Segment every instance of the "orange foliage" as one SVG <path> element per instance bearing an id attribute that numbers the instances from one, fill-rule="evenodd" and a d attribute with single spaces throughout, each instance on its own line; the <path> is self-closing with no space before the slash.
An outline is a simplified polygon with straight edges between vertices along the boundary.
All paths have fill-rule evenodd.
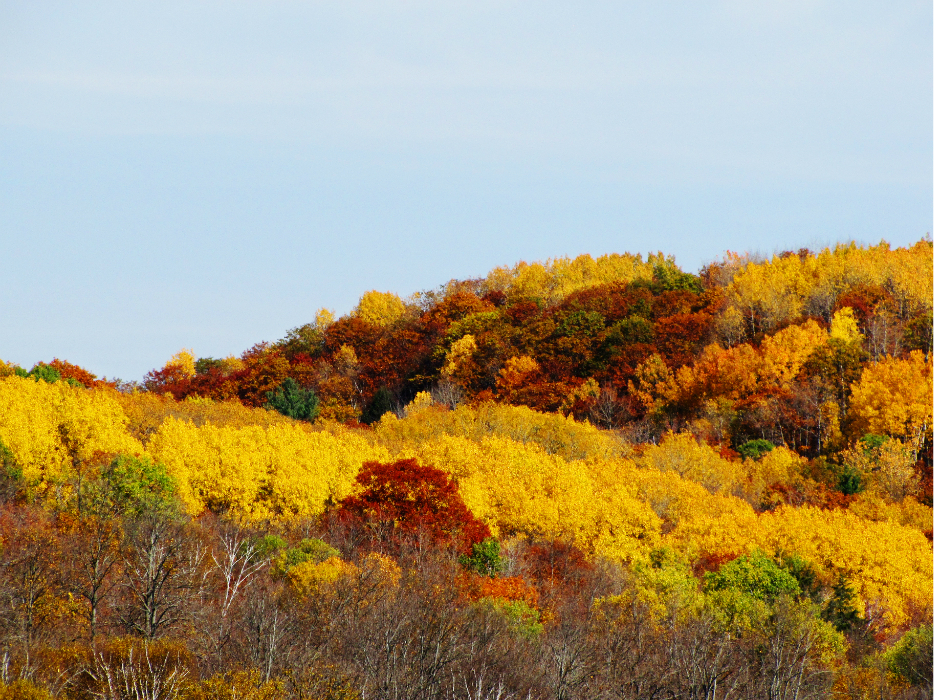
<path id="1" fill-rule="evenodd" d="M 58 371 L 63 379 L 74 379 L 88 388 L 97 387 L 112 386 L 112 383 L 98 380 L 96 375 L 77 365 L 55 358 L 47 365 Z"/>
<path id="2" fill-rule="evenodd" d="M 465 595 L 472 600 L 478 600 L 482 598 L 494 598 L 506 601 L 521 601 L 525 603 L 531 608 L 537 609 L 539 602 L 539 592 L 523 578 L 518 576 L 492 578 L 468 572 L 462 576 L 461 580 Z"/>

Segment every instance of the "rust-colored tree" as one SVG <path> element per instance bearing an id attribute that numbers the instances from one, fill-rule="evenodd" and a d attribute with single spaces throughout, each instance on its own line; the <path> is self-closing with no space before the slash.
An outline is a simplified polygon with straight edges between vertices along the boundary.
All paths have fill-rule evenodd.
<path id="1" fill-rule="evenodd" d="M 72 379 L 89 388 L 100 388 L 108 385 L 112 386 L 112 383 L 99 380 L 96 375 L 81 367 L 72 363 L 55 358 L 46 365 L 52 368 L 59 372 L 62 379 Z"/>
<path id="2" fill-rule="evenodd" d="M 456 485 L 445 472 L 433 467 L 420 465 L 415 459 L 404 459 L 393 462 L 365 462 L 356 480 L 362 490 L 341 501 L 332 517 L 342 524 L 364 531 L 371 546 L 397 551 L 407 542 L 417 542 L 427 539 L 430 544 L 451 546 L 463 555 L 469 553 L 473 544 L 478 543 L 490 536 L 489 528 L 472 514 L 463 502 Z"/>

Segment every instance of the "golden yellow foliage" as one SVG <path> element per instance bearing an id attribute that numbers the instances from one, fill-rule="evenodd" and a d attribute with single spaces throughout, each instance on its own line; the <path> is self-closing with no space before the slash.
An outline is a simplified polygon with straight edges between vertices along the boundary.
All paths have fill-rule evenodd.
<path id="1" fill-rule="evenodd" d="M 913 611 L 930 611 L 932 555 L 930 546 L 923 534 L 917 530 L 891 522 L 870 522 L 847 510 L 823 510 L 807 507 L 796 508 L 782 507 L 777 512 L 761 515 L 758 546 L 770 552 L 795 552 L 814 564 L 819 574 L 826 574 L 830 580 L 835 572 L 847 572 L 859 596 L 862 614 L 871 608 L 892 626 L 904 625 Z"/>
<path id="2" fill-rule="evenodd" d="M 772 329 L 781 322 L 801 316 L 810 287 L 810 281 L 806 275 L 802 261 L 796 255 L 748 265 L 736 274 L 727 290 L 727 297 L 743 315 L 753 333 Z"/>
<path id="3" fill-rule="evenodd" d="M 128 419 L 127 429 L 132 436 L 146 444 L 166 419 L 170 417 L 190 422 L 197 426 L 209 423 L 233 427 L 285 425 L 292 425 L 296 422 L 275 411 L 247 407 L 236 401 L 219 401 L 198 397 L 191 397 L 182 401 L 150 392 L 124 393 L 110 392 L 110 396 L 121 406 Z"/>
<path id="4" fill-rule="evenodd" d="M 655 264 L 674 266 L 673 260 L 658 253 L 643 261 L 641 255 L 619 254 L 604 255 L 595 259 L 588 255 L 582 255 L 575 258 L 560 258 L 531 263 L 521 262 L 512 267 L 499 267 L 490 272 L 484 282 L 485 289 L 505 292 L 510 299 L 538 299 L 550 305 L 556 304 L 573 292 L 611 282 L 631 282 L 635 280 L 652 280 Z"/>
<path id="5" fill-rule="evenodd" d="M 308 561 L 297 564 L 289 568 L 287 576 L 292 589 L 301 596 L 318 595 L 326 594 L 337 581 L 353 576 L 359 573 L 358 567 L 337 557 L 331 557 L 321 562 Z"/>
<path id="6" fill-rule="evenodd" d="M 805 466 L 805 460 L 792 450 L 780 446 L 768 452 L 759 460 L 748 459 L 743 462 L 742 467 L 745 474 L 745 482 L 742 486 L 743 495 L 751 502 L 759 504 L 768 486 L 777 484 L 789 486 L 801 478 L 802 471 Z"/>
<path id="7" fill-rule="evenodd" d="M 732 402 L 745 398 L 764 388 L 771 387 L 789 389 L 805 363 L 814 352 L 827 343 L 830 335 L 814 321 L 808 320 L 802 324 L 789 326 L 763 339 L 760 349 L 744 343 L 724 350 L 716 344 L 707 346 L 693 366 L 683 366 L 673 373 L 666 367 L 661 357 L 654 355 L 636 368 L 636 381 L 629 384 L 631 393 L 649 408 L 658 408 L 669 403 L 696 398 L 709 401 Z"/>
<path id="8" fill-rule="evenodd" d="M 815 256 L 783 256 L 759 263 L 751 262 L 736 271 L 726 291 L 726 296 L 733 308 L 738 310 L 753 333 L 769 330 L 782 322 L 795 319 L 805 312 L 822 315 L 828 319 L 838 297 L 854 287 L 861 284 L 882 287 L 889 291 L 897 301 L 901 316 L 932 309 L 932 244 L 927 241 L 920 241 L 911 247 L 892 250 L 886 242 L 865 248 L 850 244 L 825 249 Z"/>
<path id="9" fill-rule="evenodd" d="M 852 308 L 845 307 L 833 314 L 830 331 L 830 338 L 839 340 L 845 343 L 850 343 L 861 341 L 863 337 L 859 330 L 857 320 L 854 315 Z"/>
<path id="10" fill-rule="evenodd" d="M 680 368 L 685 371 L 679 375 L 680 385 L 661 356 L 657 354 L 653 354 L 635 368 L 635 381 L 630 381 L 628 385 L 629 393 L 649 411 L 657 409 L 669 402 L 677 400 L 682 387 L 692 382 L 693 376 L 690 369 L 686 367 Z"/>
<path id="11" fill-rule="evenodd" d="M 13 363 L 8 363 L 0 359 L 0 379 L 14 375 L 17 365 Z"/>
<path id="12" fill-rule="evenodd" d="M 628 617 L 626 608 L 636 601 L 646 606 L 650 617 L 657 623 L 670 623 L 675 620 L 684 621 L 697 615 L 705 603 L 699 584 L 686 560 L 669 547 L 659 547 L 650 554 L 651 561 L 639 562 L 632 569 L 632 586 L 624 590 L 621 595 L 599 600 L 596 612 L 605 612 L 607 604 L 623 606 L 615 616 L 623 612 L 623 621 Z"/>
<path id="13" fill-rule="evenodd" d="M 722 312 L 716 316 L 715 325 L 718 337 L 729 347 L 739 343 L 743 338 L 745 334 L 744 323 L 744 314 L 735 306 L 729 306 Z"/>
<path id="14" fill-rule="evenodd" d="M 185 377 L 190 377 L 195 375 L 195 356 L 193 350 L 184 348 L 172 356 L 166 363 L 165 368 L 178 368 Z"/>
<path id="15" fill-rule="evenodd" d="M 404 412 L 406 416 L 413 415 L 418 412 L 434 407 L 435 405 L 430 392 L 422 391 L 417 393 L 411 402 L 404 407 Z"/>
<path id="16" fill-rule="evenodd" d="M 538 364 L 532 357 L 524 356 L 510 358 L 506 363 L 505 367 L 500 372 L 500 376 L 505 377 L 512 375 L 525 375 L 539 370 Z"/>
<path id="17" fill-rule="evenodd" d="M 356 565 L 334 556 L 320 562 L 308 561 L 291 566 L 286 573 L 289 584 L 294 592 L 302 597 L 334 595 L 340 583 L 356 587 L 362 599 L 361 604 L 367 604 L 367 599 L 373 600 L 375 591 L 383 593 L 391 593 L 398 587 L 401 577 L 401 568 L 391 557 L 378 553 L 369 553 Z"/>
<path id="18" fill-rule="evenodd" d="M 319 380 L 317 384 L 317 390 L 321 401 L 320 405 L 319 420 L 347 421 L 359 419 L 362 412 L 359 388 L 357 380 L 360 370 L 360 363 L 356 352 L 352 346 L 343 343 L 335 354 L 332 363 L 319 366 Z"/>
<path id="19" fill-rule="evenodd" d="M 445 363 L 441 370 L 442 376 L 456 380 L 464 367 L 472 358 L 477 349 L 475 337 L 471 334 L 467 334 L 454 342 L 446 355 Z"/>
<path id="20" fill-rule="evenodd" d="M 877 447 L 868 448 L 861 442 L 851 449 L 845 450 L 842 455 L 844 465 L 861 476 L 863 483 L 867 485 L 870 491 L 890 500 L 900 501 L 915 489 L 918 479 L 914 466 L 916 459 L 910 448 L 895 438 L 887 440 Z"/>
<path id="21" fill-rule="evenodd" d="M 734 401 L 754 393 L 758 389 L 762 363 L 761 354 L 749 344 L 743 344 L 724 350 L 715 345 L 706 347 L 694 368 L 685 366 L 678 370 L 678 389 L 683 394 L 698 393 L 711 397 L 721 397 Z"/>
<path id="22" fill-rule="evenodd" d="M 908 688 L 908 683 L 894 674 L 886 672 L 885 668 L 873 667 L 843 667 L 835 675 L 831 696 L 832 700 L 875 700 L 886 697 L 897 697 Z"/>
<path id="23" fill-rule="evenodd" d="M 359 361 L 355 349 L 350 345 L 342 344 L 335 355 L 334 362 L 334 368 L 337 373 L 343 376 L 350 377 L 355 376 L 359 370 Z"/>
<path id="24" fill-rule="evenodd" d="M 14 376 L 0 379 L 0 439 L 12 452 L 22 470 L 24 479 L 32 486 L 41 490 L 66 477 L 76 463 L 89 459 L 95 452 L 140 454 L 144 452 L 143 445 L 126 432 L 127 418 L 111 392 L 76 388 L 64 382 L 49 383 Z"/>
<path id="25" fill-rule="evenodd" d="M 272 679 L 264 682 L 258 669 L 236 670 L 223 674 L 218 674 L 206 680 L 188 682 L 178 697 L 179 700 L 286 700 L 287 696 L 283 681 L 279 679 Z"/>
<path id="26" fill-rule="evenodd" d="M 0 679 L 0 700 L 53 700 L 52 696 L 44 687 L 34 684 L 32 681 L 24 679 L 17 679 L 8 684 Z"/>
<path id="27" fill-rule="evenodd" d="M 784 388 L 789 388 L 804 364 L 815 350 L 827 344 L 829 334 L 811 319 L 802 324 L 787 327 L 770 336 L 763 339 L 759 353 L 761 358 L 761 365 L 758 371 L 760 382 L 772 384 Z M 847 333 L 856 329 L 844 323 Z M 852 313 L 850 309 L 845 309 L 849 312 L 849 319 L 852 320 Z"/>
<path id="28" fill-rule="evenodd" d="M 723 501 L 706 503 L 708 507 L 699 512 L 693 509 L 694 502 L 688 501 L 675 527 L 666 537 L 666 542 L 691 558 L 707 555 L 713 555 L 731 558 L 750 550 L 749 539 L 757 529 L 759 517 L 748 503 L 737 498 L 720 496 Z"/>
<path id="29" fill-rule="evenodd" d="M 930 439 L 932 426 L 932 393 L 934 389 L 931 360 L 919 351 L 913 351 L 907 359 L 885 358 L 879 363 L 868 365 L 864 370 L 859 380 L 851 386 L 850 415 L 855 438 L 870 433 L 885 435 L 901 438 L 917 451 L 925 439 Z"/>
<path id="30" fill-rule="evenodd" d="M 392 292 L 380 292 L 372 290 L 364 293 L 354 311 L 354 315 L 368 323 L 379 326 L 389 326 L 402 318 L 405 313 L 405 305 L 401 298 Z"/>
<path id="31" fill-rule="evenodd" d="M 848 507 L 851 512 L 866 520 L 881 522 L 891 522 L 924 532 L 932 529 L 932 508 L 922 504 L 910 496 L 896 503 L 889 501 L 875 493 L 869 492 L 864 492 L 857 497 L 856 501 Z"/>
<path id="32" fill-rule="evenodd" d="M 639 461 L 644 466 L 661 472 L 672 471 L 681 477 L 699 483 L 712 493 L 730 493 L 741 481 L 743 474 L 739 465 L 722 458 L 717 452 L 704 443 L 699 441 L 689 433 L 668 433 L 658 445 L 653 445 L 645 451 Z"/>
<path id="33" fill-rule="evenodd" d="M 912 612 L 930 610 L 932 557 L 929 543 L 919 530 L 890 521 L 878 522 L 867 520 L 848 510 L 822 510 L 806 506 L 797 508 L 783 506 L 775 511 L 756 516 L 751 509 L 745 512 L 740 510 L 719 516 L 698 518 L 681 522 L 669 536 L 669 541 L 692 556 L 708 554 L 733 556 L 759 549 L 774 555 L 795 553 L 810 562 L 823 580 L 834 581 L 840 573 L 847 575 L 857 593 L 859 610 L 895 627 L 905 624 Z"/>
<path id="34" fill-rule="evenodd" d="M 670 524 L 677 524 L 681 518 L 691 514 L 715 497 L 700 484 L 684 479 L 672 471 L 660 471 L 649 468 L 635 468 L 635 464 L 622 460 L 616 460 L 607 463 L 605 468 L 614 471 L 618 478 L 633 485 L 640 499 L 646 502 L 663 521 Z M 611 483 L 613 478 L 608 478 L 604 480 Z"/>
<path id="35" fill-rule="evenodd" d="M 414 443 L 419 443 L 441 435 L 459 436 L 478 442 L 487 436 L 502 436 L 521 443 L 532 443 L 540 446 L 546 453 L 558 455 L 568 460 L 611 457 L 628 454 L 628 446 L 608 432 L 602 431 L 586 422 L 581 423 L 559 414 L 540 413 L 524 406 L 511 406 L 488 402 L 475 406 L 458 406 L 454 411 L 438 410 L 419 411 L 401 420 L 388 413 L 374 426 L 378 440 L 394 453 L 401 453 Z"/>
<path id="36" fill-rule="evenodd" d="M 327 384 L 330 395 L 322 395 L 318 420 L 332 421 L 341 423 L 361 419 L 362 411 L 351 398 L 356 394 L 349 380 L 340 377 L 330 379 Z"/>
<path id="37" fill-rule="evenodd" d="M 229 355 L 221 360 L 221 369 L 225 374 L 229 374 L 241 370 L 246 366 L 242 359 Z"/>
<path id="38" fill-rule="evenodd" d="M 315 316 L 314 325 L 316 329 L 322 331 L 334 323 L 336 317 L 335 316 L 334 312 L 322 307 L 323 308 L 318 309 Z"/>
<path id="39" fill-rule="evenodd" d="M 585 402 L 599 398 L 601 390 L 597 381 L 592 377 L 587 379 L 580 385 L 568 392 L 559 408 L 560 412 L 567 412 L 571 411 L 575 404 L 579 401 Z"/>
<path id="40" fill-rule="evenodd" d="M 298 425 L 247 426 L 243 427 L 217 426 L 209 423 L 199 426 L 169 417 L 160 427 L 150 442 L 150 452 L 154 458 L 166 465 L 168 471 L 178 482 L 180 495 L 193 513 L 200 513 L 206 508 L 230 509 L 233 513 L 247 519 L 287 518 L 312 516 L 323 512 L 326 501 L 338 501 L 349 493 L 363 461 L 385 459 L 388 455 L 385 449 L 371 444 L 350 430 L 312 432 Z"/>
<path id="41" fill-rule="evenodd" d="M 495 531 L 504 535 L 515 533 L 564 539 L 606 556 L 625 559 L 644 554 L 657 539 L 661 522 L 648 505 L 636 497 L 635 490 L 614 475 L 615 469 L 599 469 L 594 461 L 568 461 L 558 455 L 548 454 L 538 445 L 520 443 L 502 436 L 486 436 L 474 441 L 465 437 L 442 434 L 423 441 L 410 443 L 400 456 L 414 458 L 448 472 L 457 482 L 460 493 L 469 509 Z"/>
<path id="42" fill-rule="evenodd" d="M 384 589 L 391 589 L 398 586 L 401 578 L 401 567 L 391 558 L 383 554 L 373 552 L 365 556 L 359 566 L 359 579 L 370 586 L 375 585 Z"/>
<path id="43" fill-rule="evenodd" d="M 538 364 L 533 358 L 525 355 L 508 359 L 505 365 L 500 371 L 496 382 L 497 392 L 508 400 L 515 391 L 526 385 L 528 376 L 540 369 Z"/>
<path id="44" fill-rule="evenodd" d="M 665 540 L 690 557 L 711 552 L 738 555 L 741 551 L 733 541 L 733 528 L 741 528 L 756 520 L 755 511 L 746 501 L 725 493 L 713 494 L 700 483 L 680 476 L 673 470 L 661 470 L 643 467 L 623 477 L 636 485 L 639 493 L 668 524 L 669 533 Z"/>

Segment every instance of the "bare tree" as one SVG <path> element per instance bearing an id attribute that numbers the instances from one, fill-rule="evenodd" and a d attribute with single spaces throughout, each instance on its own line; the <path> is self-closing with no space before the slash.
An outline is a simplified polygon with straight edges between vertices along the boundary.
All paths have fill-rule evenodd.
<path id="1" fill-rule="evenodd" d="M 599 394 L 589 411 L 589 416 L 594 423 L 600 427 L 608 429 L 617 429 L 632 418 L 631 412 L 627 401 L 619 399 L 616 389 L 609 384 L 600 388 Z"/>
<path id="2" fill-rule="evenodd" d="M 91 681 L 90 696 L 102 700 L 175 700 L 188 674 L 188 670 L 173 661 L 170 654 L 163 654 L 161 659 L 151 653 L 148 644 L 130 648 L 127 656 L 106 654 L 96 651 L 86 673 Z"/>
<path id="3" fill-rule="evenodd" d="M 88 636 L 93 647 L 101 626 L 101 612 L 119 582 L 118 572 L 121 559 L 120 546 L 122 532 L 119 521 L 115 518 L 95 514 L 82 517 L 73 523 L 64 539 L 66 555 L 63 559 L 66 589 L 78 600 L 84 603 L 79 610 L 79 614 L 86 623 Z"/>
<path id="4" fill-rule="evenodd" d="M 204 549 L 185 520 L 176 514 L 165 512 L 152 512 L 128 522 L 123 555 L 123 588 L 126 598 L 121 613 L 121 621 L 127 630 L 148 639 L 158 638 L 184 620 L 190 611 L 190 603 L 197 603 L 203 587 L 203 575 Z"/>
<path id="5" fill-rule="evenodd" d="M 259 670 L 263 681 L 268 681 L 277 672 L 288 665 L 291 658 L 295 656 L 292 642 L 298 628 L 295 606 L 286 604 L 288 600 L 284 584 L 280 581 L 273 581 L 265 578 L 251 590 L 251 595 L 247 597 L 236 621 L 236 645 L 240 657 Z"/>
<path id="6" fill-rule="evenodd" d="M 371 606 L 352 623 L 353 636 L 348 640 L 352 645 L 357 674 L 363 685 L 373 696 L 393 700 L 427 700 L 438 697 L 442 693 L 451 668 L 466 652 L 465 637 L 453 588 L 446 585 L 430 586 L 428 596 L 418 581 L 411 579 L 403 582 L 395 595 L 386 597 Z"/>
<path id="7" fill-rule="evenodd" d="M 0 637 L 4 666 L 4 675 L 10 676 L 12 671 L 22 678 L 30 678 L 36 671 L 35 651 L 53 636 L 60 621 L 60 580 L 58 568 L 59 543 L 44 513 L 13 507 L 0 514 L 0 540 L 4 544 L 0 551 Z"/>
<path id="8" fill-rule="evenodd" d="M 212 536 L 208 560 L 208 595 L 204 605 L 206 609 L 199 622 L 199 641 L 212 663 L 220 663 L 227 647 L 231 644 L 236 628 L 236 608 L 249 593 L 255 581 L 269 565 L 269 557 L 257 547 L 255 531 L 230 521 L 218 521 L 211 528 L 207 528 Z"/>
<path id="9" fill-rule="evenodd" d="M 878 362 L 886 355 L 896 356 L 900 353 L 904 332 L 903 324 L 895 315 L 886 310 L 882 309 L 868 317 L 865 324 L 866 336 L 866 345 L 874 362 Z"/>
<path id="10" fill-rule="evenodd" d="M 683 621 L 670 629 L 666 654 L 672 672 L 669 686 L 672 697 L 694 700 L 724 700 L 743 697 L 746 680 L 746 663 L 737 644 L 728 632 L 719 628 L 714 619 L 708 612 L 695 619 Z"/>
<path id="11" fill-rule="evenodd" d="M 462 403 L 464 396 L 464 392 L 461 386 L 447 379 L 443 379 L 432 388 L 430 393 L 434 402 L 447 407 L 452 410 Z"/>
<path id="12" fill-rule="evenodd" d="M 821 632 L 827 628 L 815 615 L 809 603 L 799 603 L 783 597 L 776 602 L 774 610 L 759 633 L 752 651 L 753 663 L 757 662 L 761 697 L 771 700 L 799 700 L 822 697 L 829 688 L 832 681 L 831 670 L 819 662 L 818 648 L 821 642 Z"/>

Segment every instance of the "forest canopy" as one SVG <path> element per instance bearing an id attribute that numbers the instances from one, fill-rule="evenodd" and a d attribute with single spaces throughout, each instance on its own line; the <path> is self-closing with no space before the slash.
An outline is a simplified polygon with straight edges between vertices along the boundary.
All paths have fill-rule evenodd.
<path id="1" fill-rule="evenodd" d="M 610 255 L 518 264 L 410 296 L 371 290 L 346 317 L 321 309 L 279 339 L 221 359 L 182 349 L 138 384 L 110 382 L 57 357 L 27 369 L 0 361 L 0 698 L 355 698 L 930 697 L 932 596 L 932 242 L 927 238 L 906 249 L 852 244 L 759 257 L 729 253 L 691 275 L 666 255 Z"/>

